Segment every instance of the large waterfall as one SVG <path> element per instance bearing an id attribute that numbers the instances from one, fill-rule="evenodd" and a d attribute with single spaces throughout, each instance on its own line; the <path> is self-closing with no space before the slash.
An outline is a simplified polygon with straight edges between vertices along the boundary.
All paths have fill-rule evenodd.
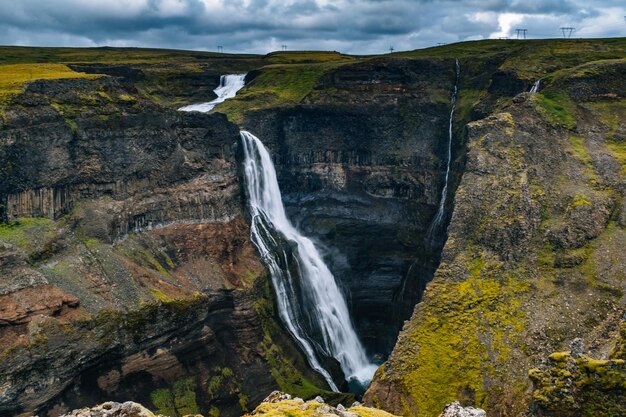
<path id="1" fill-rule="evenodd" d="M 275 170 L 269 154 L 259 139 L 250 133 L 242 130 L 241 135 L 245 160 L 245 176 L 251 215 L 251 238 L 269 269 L 276 294 L 280 317 L 293 337 L 304 351 L 312 368 L 322 374 L 334 392 L 339 390 L 329 373 L 322 364 L 324 357 L 335 358 L 339 363 L 347 381 L 365 387 L 373 376 L 376 366 L 368 361 L 363 347 L 354 330 L 345 300 L 332 274 L 312 241 L 300 233 L 288 220 L 282 201 Z"/>
<path id="2" fill-rule="evenodd" d="M 191 111 L 208 112 L 214 108 L 214 107 L 228 99 L 235 97 L 236 93 L 244 86 L 246 74 L 233 74 L 229 75 L 222 75 L 220 78 L 220 85 L 213 91 L 217 94 L 217 98 L 209 102 L 185 106 L 177 109 L 181 111 Z"/>
<path id="3" fill-rule="evenodd" d="M 460 65 L 457 58 L 455 61 L 455 71 L 456 75 L 455 82 L 451 99 L 451 110 L 449 118 L 448 143 L 447 150 L 447 162 L 444 185 L 440 199 L 438 210 L 431 225 L 430 232 L 435 232 L 439 227 L 444 217 L 445 209 L 445 205 L 447 198 L 449 178 L 452 156 L 453 125 L 453 117 L 455 112 L 458 93 L 458 85 L 460 74 Z"/>

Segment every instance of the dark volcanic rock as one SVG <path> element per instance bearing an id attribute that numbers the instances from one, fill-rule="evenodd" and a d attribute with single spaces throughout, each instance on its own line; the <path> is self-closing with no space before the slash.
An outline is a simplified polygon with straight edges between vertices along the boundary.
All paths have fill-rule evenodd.
<path id="1" fill-rule="evenodd" d="M 278 387 L 277 380 L 325 386 L 276 322 L 277 318 L 262 265 L 249 239 L 249 231 L 243 220 L 242 198 L 235 158 L 239 130 L 221 114 L 178 113 L 146 101 L 127 80 L 105 78 L 95 79 L 33 82 L 16 100 L 0 130 L 0 199 L 4 223 L 0 240 L 0 415 L 32 414 L 48 416 L 108 399 L 124 401 L 131 397 L 170 416 L 218 410 L 225 416 L 240 415 Z"/>
<path id="2" fill-rule="evenodd" d="M 424 239 L 438 205 L 445 172 L 450 104 L 449 96 L 454 84 L 454 61 L 440 61 L 392 59 L 368 62 L 345 66 L 324 76 L 302 105 L 290 108 L 261 111 L 248 114 L 244 125 L 270 147 L 276 166 L 284 201 L 289 214 L 303 232 L 318 239 L 333 272 L 345 289 L 358 331 L 372 354 L 388 355 L 401 324 L 420 297 L 421 288 L 432 272 L 430 261 L 437 258 L 437 244 Z M 411 268 L 418 258 L 429 260 L 419 262 L 420 266 Z M 454 143 L 455 150 L 461 139 L 456 137 Z"/>

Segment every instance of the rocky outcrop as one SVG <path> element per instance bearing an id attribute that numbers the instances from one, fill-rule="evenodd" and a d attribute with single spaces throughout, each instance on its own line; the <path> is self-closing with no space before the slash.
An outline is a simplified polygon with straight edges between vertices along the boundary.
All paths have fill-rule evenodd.
<path id="1" fill-rule="evenodd" d="M 60 417 L 160 417 L 160 415 L 157 416 L 140 404 L 129 401 L 124 403 L 108 402 L 89 408 L 85 408 L 74 410 L 70 413 L 61 415 Z"/>
<path id="2" fill-rule="evenodd" d="M 356 401 L 348 408 L 340 404 L 335 407 L 325 403 L 324 399 L 319 396 L 312 400 L 306 401 L 298 397 L 293 397 L 289 394 L 276 391 L 271 393 L 256 409 L 246 416 L 254 416 L 263 415 L 279 417 L 284 416 L 311 417 L 391 417 L 393 415 L 379 409 L 365 407 Z"/>
<path id="3" fill-rule="evenodd" d="M 459 402 L 455 402 L 446 406 L 442 412 L 439 417 L 486 417 L 486 414 L 484 410 L 471 407 L 463 407 Z"/>

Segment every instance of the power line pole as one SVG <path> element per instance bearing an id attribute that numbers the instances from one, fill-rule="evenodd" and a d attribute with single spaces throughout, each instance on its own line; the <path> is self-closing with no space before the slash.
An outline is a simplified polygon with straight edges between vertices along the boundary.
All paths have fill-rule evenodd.
<path id="1" fill-rule="evenodd" d="M 218 53 L 223 53 L 223 46 L 219 45 L 217 48 L 218 49 Z"/>
<path id="2" fill-rule="evenodd" d="M 520 34 L 524 35 L 523 36 L 523 39 L 526 39 L 526 34 L 528 30 L 526 29 L 515 29 L 516 31 L 517 39 L 520 39 Z"/>
<path id="3" fill-rule="evenodd" d="M 571 38 L 572 32 L 576 29 L 573 27 L 561 27 L 561 28 L 563 35 L 564 38 Z"/>

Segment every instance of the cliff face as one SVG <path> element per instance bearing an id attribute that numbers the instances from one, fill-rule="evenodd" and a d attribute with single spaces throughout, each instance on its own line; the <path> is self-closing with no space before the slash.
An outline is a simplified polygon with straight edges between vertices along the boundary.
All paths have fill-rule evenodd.
<path id="1" fill-rule="evenodd" d="M 454 61 L 410 60 L 374 60 L 344 66 L 324 74 L 300 105 L 246 113 L 244 126 L 261 138 L 270 149 L 277 168 L 283 199 L 290 216 L 304 233 L 317 239 L 325 249 L 330 268 L 345 290 L 358 331 L 371 354 L 387 355 L 394 343 L 400 325 L 420 296 L 422 286 L 432 273 L 432 265 L 427 260 L 437 252 L 437 243 L 424 238 L 439 204 L 446 165 L 450 96 L 455 82 Z"/>
<path id="2" fill-rule="evenodd" d="M 586 348 L 581 354 L 604 358 L 614 345 L 617 326 L 624 313 L 624 269 L 626 265 L 623 248 L 626 237 L 624 218 L 624 101 L 626 94 L 622 80 L 626 69 L 623 59 L 576 66 L 547 78 L 539 95 L 524 93 L 490 117 L 468 124 L 467 166 L 455 196 L 453 213 L 440 265 L 422 300 L 403 330 L 388 362 L 379 369 L 365 399 L 390 411 L 407 415 L 432 416 L 444 404 L 454 399 L 485 408 L 490 416 L 516 415 L 526 410 L 532 397 L 528 371 L 553 352 L 566 349 L 574 338 L 581 338 Z M 594 415 L 602 410 L 623 410 L 623 387 L 601 380 L 607 372 L 619 380 L 622 364 L 583 359 L 566 366 L 561 354 L 554 368 L 531 373 L 537 386 L 533 412 L 542 415 Z M 557 396 L 569 377 L 562 372 L 569 372 L 573 393 L 562 402 Z"/>
<path id="3" fill-rule="evenodd" d="M 166 73 L 166 64 L 81 66 L 81 70 L 112 74 L 95 80 L 34 81 L 0 115 L 0 256 L 0 376 L 0 414 L 39 412 L 48 416 L 105 399 L 138 401 L 163 414 L 179 416 L 199 412 L 231 416 L 250 409 L 275 387 L 307 399 L 316 396 L 324 385 L 277 323 L 271 289 L 249 238 L 237 164 L 237 128 L 222 115 L 181 114 L 154 104 L 154 100 L 174 105 L 212 87 L 219 72 L 238 72 L 272 63 L 251 73 L 246 89 L 220 108 L 262 139 L 272 151 L 289 216 L 324 248 L 327 261 L 345 290 L 357 330 L 372 355 L 391 356 L 378 372 L 364 400 L 400 415 L 434 416 L 453 400 L 485 408 L 490 415 L 584 416 L 623 409 L 623 335 L 614 349 L 624 303 L 626 224 L 624 46 L 624 40 L 572 41 L 478 42 L 366 59 L 331 53 L 288 53 L 246 58 L 231 66 L 199 67 L 188 57 L 175 69 L 185 76 Z M 460 59 L 459 99 L 453 125 L 452 168 L 443 229 L 428 233 L 440 199 L 447 159 L 450 94 L 455 83 L 455 57 Z M 523 93 L 540 77 L 543 83 L 539 94 Z M 565 351 L 577 337 L 585 348 Z"/>
<path id="4" fill-rule="evenodd" d="M 153 104 L 124 79 L 105 77 L 94 80 L 39 81 L 30 84 L 5 112 L 0 130 L 0 193 L 5 224 L 0 225 L 0 375 L 0 415 L 29 414 L 56 416 L 63 411 L 107 399 L 124 400 L 132 397 L 169 416 L 218 410 L 225 415 L 239 415 L 276 387 L 315 393 L 324 382 L 308 371 L 303 358 L 275 322 L 276 316 L 263 268 L 250 241 L 244 218 L 235 154 L 239 130 L 222 115 L 178 113 Z"/>

